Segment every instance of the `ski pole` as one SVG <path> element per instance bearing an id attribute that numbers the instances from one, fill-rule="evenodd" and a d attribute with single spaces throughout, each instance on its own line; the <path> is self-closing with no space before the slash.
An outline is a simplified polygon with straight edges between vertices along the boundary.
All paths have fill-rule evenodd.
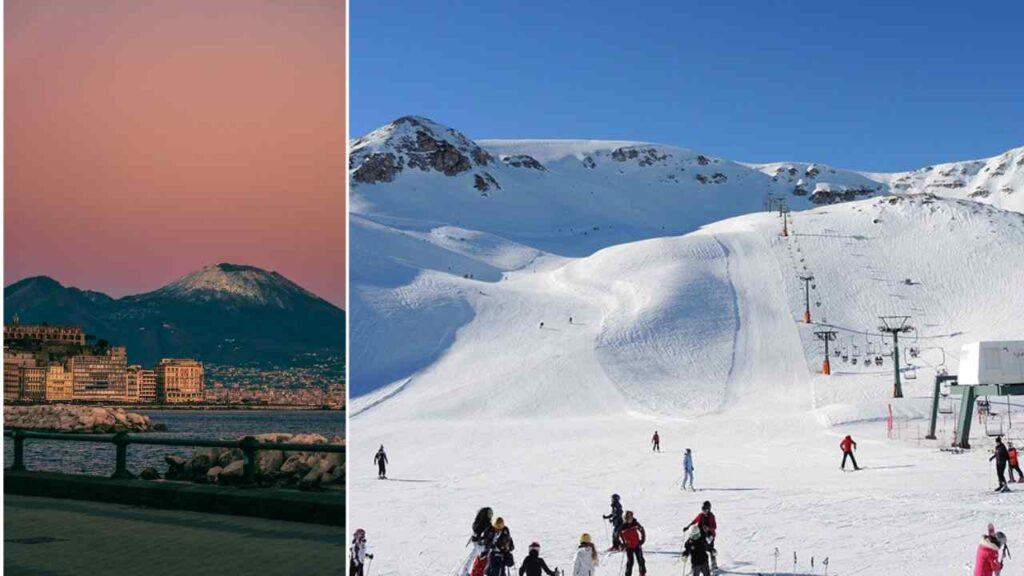
<path id="1" fill-rule="evenodd" d="M 793 556 L 793 573 L 795 576 L 797 569 L 797 555 L 796 551 L 794 551 Z"/>
<path id="2" fill-rule="evenodd" d="M 780 554 L 778 547 L 776 547 L 774 551 L 774 561 L 773 576 L 777 576 L 778 562 L 778 561 Z"/>
<path id="3" fill-rule="evenodd" d="M 369 576 L 373 558 L 374 557 L 370 556 L 367 561 L 366 567 L 366 571 L 364 575 L 365 576 Z"/>
<path id="4" fill-rule="evenodd" d="M 824 576 L 828 576 L 828 574 L 829 558 L 827 557 L 823 560 L 824 570 Z"/>

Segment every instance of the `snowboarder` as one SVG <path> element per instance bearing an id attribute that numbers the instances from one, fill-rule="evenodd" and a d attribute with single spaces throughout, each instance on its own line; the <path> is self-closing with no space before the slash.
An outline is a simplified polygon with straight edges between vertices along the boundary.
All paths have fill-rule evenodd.
<path id="1" fill-rule="evenodd" d="M 374 555 L 366 553 L 366 544 L 365 531 L 362 529 L 357 529 L 354 534 L 350 551 L 350 557 L 349 576 L 363 576 L 364 565 L 367 559 L 372 559 Z"/>
<path id="2" fill-rule="evenodd" d="M 623 510 L 620 502 L 620 498 L 618 494 L 611 495 L 611 513 L 602 517 L 611 522 L 613 528 L 612 535 L 612 544 L 610 551 L 621 551 L 620 531 L 623 521 Z"/>
<path id="3" fill-rule="evenodd" d="M 652 438 L 652 451 L 656 451 L 660 452 L 660 437 L 658 431 L 656 430 Z"/>
<path id="4" fill-rule="evenodd" d="M 1012 442 L 1008 442 L 1008 458 L 1009 464 L 1010 482 L 1024 482 L 1024 472 L 1022 472 L 1019 465 L 1018 452 Z M 1017 475 L 1017 479 L 1014 481 L 1014 471 Z"/>
<path id="5" fill-rule="evenodd" d="M 620 538 L 625 548 L 626 554 L 626 559 L 625 576 L 631 576 L 635 558 L 640 576 L 645 576 L 646 572 L 646 567 L 643 555 L 642 547 L 646 539 L 646 534 L 642 525 L 636 520 L 632 511 L 626 511 L 620 533 Z"/>
<path id="6" fill-rule="evenodd" d="M 711 576 L 709 549 L 706 534 L 699 525 L 692 528 L 684 545 L 683 558 L 689 556 L 691 563 L 693 576 Z"/>
<path id="7" fill-rule="evenodd" d="M 383 445 L 381 445 L 374 458 L 374 462 L 378 467 L 378 479 L 386 479 L 386 467 L 388 460 Z"/>
<path id="8" fill-rule="evenodd" d="M 684 475 L 682 487 L 685 490 L 688 479 L 689 481 L 691 491 L 695 491 L 693 484 L 694 475 L 693 473 L 694 469 L 691 450 L 690 448 L 686 448 L 683 461 Z"/>
<path id="9" fill-rule="evenodd" d="M 556 576 L 557 572 L 550 569 L 544 560 L 539 556 L 540 550 L 540 545 L 536 542 L 530 543 L 528 555 L 524 559 L 519 571 L 519 576 L 542 576 L 542 572 L 550 576 Z"/>
<path id="10" fill-rule="evenodd" d="M 1000 557 L 1001 549 L 1005 555 L 1006 537 L 1002 532 L 996 532 L 990 523 L 988 533 L 983 538 L 977 549 L 975 565 L 974 576 L 998 576 L 1004 567 Z"/>
<path id="11" fill-rule="evenodd" d="M 493 511 L 490 507 L 483 507 L 478 511 L 472 525 L 472 535 L 469 540 L 473 547 L 472 551 L 467 559 L 460 572 L 460 576 L 470 576 L 471 573 L 482 573 L 486 563 L 486 557 L 485 536 L 492 527 Z"/>
<path id="12" fill-rule="evenodd" d="M 999 485 L 996 490 L 998 492 L 1008 492 L 1009 490 L 1005 477 L 1005 473 L 1009 458 L 1008 451 L 1002 440 L 1001 436 L 997 436 L 995 442 L 995 447 L 992 455 L 989 460 L 992 462 L 993 458 L 996 462 L 996 468 Z"/>
<path id="13" fill-rule="evenodd" d="M 492 527 L 485 535 L 485 546 L 488 550 L 487 555 L 486 569 L 484 571 L 484 576 L 507 576 L 509 567 L 514 567 L 514 559 L 512 553 L 514 549 L 514 544 L 508 528 L 502 517 L 496 518 Z"/>
<path id="14" fill-rule="evenodd" d="M 843 458 L 841 466 L 841 469 L 845 470 L 845 465 L 848 457 L 854 466 L 854 470 L 859 470 L 859 467 L 854 456 L 854 451 L 856 450 L 857 446 L 856 442 L 852 439 L 851 435 L 846 435 L 846 437 L 841 441 L 840 446 L 843 452 Z"/>
<path id="15" fill-rule="evenodd" d="M 592 542 L 591 536 L 587 533 L 583 533 L 580 538 L 580 542 L 575 555 L 572 576 L 593 576 L 595 570 L 599 563 L 597 551 Z"/>
<path id="16" fill-rule="evenodd" d="M 711 505 L 710 501 L 704 501 L 702 505 L 702 511 L 684 528 L 684 532 L 695 526 L 699 527 L 706 538 L 708 552 L 710 555 L 711 569 L 717 571 L 716 552 L 714 545 L 717 532 L 717 523 L 715 515 L 711 511 Z"/>

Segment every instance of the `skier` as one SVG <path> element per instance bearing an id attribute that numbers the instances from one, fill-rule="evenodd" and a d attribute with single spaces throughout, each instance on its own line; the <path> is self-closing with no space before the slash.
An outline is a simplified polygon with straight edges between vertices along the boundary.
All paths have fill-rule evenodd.
<path id="1" fill-rule="evenodd" d="M 388 460 L 383 445 L 381 445 L 374 458 L 374 462 L 378 467 L 378 479 L 386 479 L 386 467 Z"/>
<path id="2" fill-rule="evenodd" d="M 599 564 L 598 555 L 596 550 L 592 542 L 591 536 L 587 533 L 583 533 L 580 538 L 580 542 L 575 555 L 572 576 L 593 576 L 596 568 Z"/>
<path id="3" fill-rule="evenodd" d="M 1008 456 L 1010 476 L 1010 482 L 1024 482 L 1024 472 L 1022 472 L 1019 465 L 1018 452 L 1012 442 L 1008 442 Z M 1014 481 L 1014 472 L 1017 472 L 1017 479 Z"/>
<path id="4" fill-rule="evenodd" d="M 365 531 L 362 529 L 357 529 L 354 534 L 350 551 L 350 559 L 349 576 L 363 576 L 363 572 L 366 559 L 372 559 L 374 555 L 366 553 L 366 544 Z"/>
<path id="5" fill-rule="evenodd" d="M 989 460 L 992 462 L 993 458 L 996 462 L 996 468 L 999 485 L 995 492 L 1008 492 L 1009 488 L 1006 482 L 1005 473 L 1009 457 L 1007 449 L 1003 443 L 1001 437 L 997 436 L 995 442 L 995 447 L 992 455 Z"/>
<path id="6" fill-rule="evenodd" d="M 512 553 L 514 549 L 514 544 L 508 528 L 502 517 L 497 517 L 493 526 L 485 535 L 485 546 L 488 550 L 486 568 L 483 576 L 508 576 L 507 567 L 514 567 L 514 559 Z"/>
<path id="7" fill-rule="evenodd" d="M 855 470 L 859 470 L 859 467 L 854 456 L 854 451 L 856 450 L 857 446 L 856 442 L 852 439 L 851 435 L 848 435 L 841 441 L 840 446 L 843 452 L 843 461 L 842 459 L 841 469 L 845 470 L 845 465 L 848 457 L 851 460 Z"/>
<path id="8" fill-rule="evenodd" d="M 974 573 L 974 576 L 998 576 L 1001 572 L 1003 568 L 1003 564 L 1000 558 L 1000 549 L 1005 553 L 1006 537 L 1002 532 L 996 532 L 990 523 L 988 533 L 983 538 L 977 549 Z"/>
<path id="9" fill-rule="evenodd" d="M 610 521 L 613 527 L 612 536 L 612 545 L 609 551 L 621 551 L 620 531 L 623 521 L 623 510 L 620 502 L 620 498 L 618 494 L 611 495 L 611 513 L 602 517 Z"/>
<path id="10" fill-rule="evenodd" d="M 691 491 L 695 491 L 693 484 L 694 477 L 693 473 L 694 469 L 691 450 L 690 448 L 686 448 L 683 461 L 684 473 L 682 488 L 686 489 L 687 479 L 689 482 Z"/>
<path id="11" fill-rule="evenodd" d="M 700 527 L 703 534 L 705 535 L 707 543 L 707 549 L 710 556 L 711 566 L 712 570 L 717 570 L 716 553 L 714 545 L 717 532 L 717 523 L 715 515 L 711 511 L 711 503 L 705 500 L 702 505 L 702 510 L 684 529 L 685 532 L 694 526 Z"/>
<path id="12" fill-rule="evenodd" d="M 693 576 L 711 576 L 711 571 L 709 563 L 709 552 L 707 540 L 707 536 L 699 525 L 692 528 L 684 545 L 683 558 L 690 556 Z"/>
<path id="13" fill-rule="evenodd" d="M 573 318 L 571 315 L 569 318 L 569 324 L 573 324 Z"/>
<path id="14" fill-rule="evenodd" d="M 540 322 L 539 327 L 541 329 L 545 328 L 544 327 L 544 322 Z"/>
<path id="15" fill-rule="evenodd" d="M 519 571 L 519 576 L 542 576 L 542 572 L 550 576 L 556 576 L 557 572 L 550 569 L 544 560 L 539 556 L 540 550 L 540 545 L 536 542 L 530 543 L 528 555 L 524 559 Z"/>
<path id="16" fill-rule="evenodd" d="M 485 536 L 492 526 L 493 510 L 489 507 L 483 507 L 478 511 L 472 525 L 472 535 L 468 541 L 473 545 L 472 551 L 467 559 L 460 572 L 460 576 L 470 576 L 477 564 L 481 564 L 477 571 L 482 573 L 486 560 Z"/>
<path id="17" fill-rule="evenodd" d="M 620 537 L 626 551 L 626 559 L 625 576 L 631 576 L 634 562 L 634 557 L 637 563 L 640 576 L 645 576 L 646 572 L 646 567 L 643 555 L 642 547 L 646 539 L 646 534 L 642 525 L 636 520 L 632 511 L 626 511 L 623 523 L 620 532 Z"/>
<path id="18" fill-rule="evenodd" d="M 656 451 L 660 452 L 660 437 L 656 429 L 652 438 L 652 451 Z"/>

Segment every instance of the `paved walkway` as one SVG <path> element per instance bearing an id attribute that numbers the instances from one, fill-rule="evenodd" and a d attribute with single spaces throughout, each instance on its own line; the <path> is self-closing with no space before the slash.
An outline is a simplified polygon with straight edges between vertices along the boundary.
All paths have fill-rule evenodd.
<path id="1" fill-rule="evenodd" d="M 191 576 L 234 574 L 333 576 L 345 574 L 346 538 L 341 528 L 243 517 L 151 509 L 84 501 L 4 495 L 4 573 L 12 576 L 25 575 L 63 576 L 68 575 L 143 574 L 147 576 L 187 574 Z"/>

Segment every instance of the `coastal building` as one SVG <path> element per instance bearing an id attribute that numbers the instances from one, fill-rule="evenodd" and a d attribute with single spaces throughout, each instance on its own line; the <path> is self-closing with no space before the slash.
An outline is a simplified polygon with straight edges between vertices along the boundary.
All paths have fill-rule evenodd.
<path id="1" fill-rule="evenodd" d="M 140 368 L 136 373 L 137 384 L 139 392 L 138 397 L 138 401 L 144 403 L 152 403 L 157 401 L 157 391 L 156 372 L 151 369 Z"/>
<path id="2" fill-rule="evenodd" d="M 56 343 L 85 345 L 85 334 L 79 326 L 40 325 L 20 324 L 16 315 L 11 323 L 4 326 L 4 339 L 5 343 L 18 340 L 46 343 Z"/>
<path id="3" fill-rule="evenodd" d="M 44 400 L 50 402 L 65 402 L 73 399 L 73 390 L 71 373 L 65 369 L 63 364 L 56 363 L 47 365 L 44 388 Z"/>
<path id="4" fill-rule="evenodd" d="M 104 353 L 75 355 L 68 360 L 68 369 L 71 374 L 74 400 L 119 402 L 125 400 L 127 392 L 127 356 L 125 347 L 114 346 L 107 349 Z"/>
<path id="5" fill-rule="evenodd" d="M 186 403 L 204 401 L 204 387 L 203 366 L 201 362 L 190 359 L 161 359 L 155 369 L 156 379 L 156 386 L 158 401 L 165 403 Z"/>
<path id="6" fill-rule="evenodd" d="M 11 351 L 5 350 L 3 366 L 4 398 L 5 401 L 13 401 L 21 399 L 23 393 L 21 372 L 23 368 L 34 368 L 37 364 L 35 356 L 31 352 Z"/>

